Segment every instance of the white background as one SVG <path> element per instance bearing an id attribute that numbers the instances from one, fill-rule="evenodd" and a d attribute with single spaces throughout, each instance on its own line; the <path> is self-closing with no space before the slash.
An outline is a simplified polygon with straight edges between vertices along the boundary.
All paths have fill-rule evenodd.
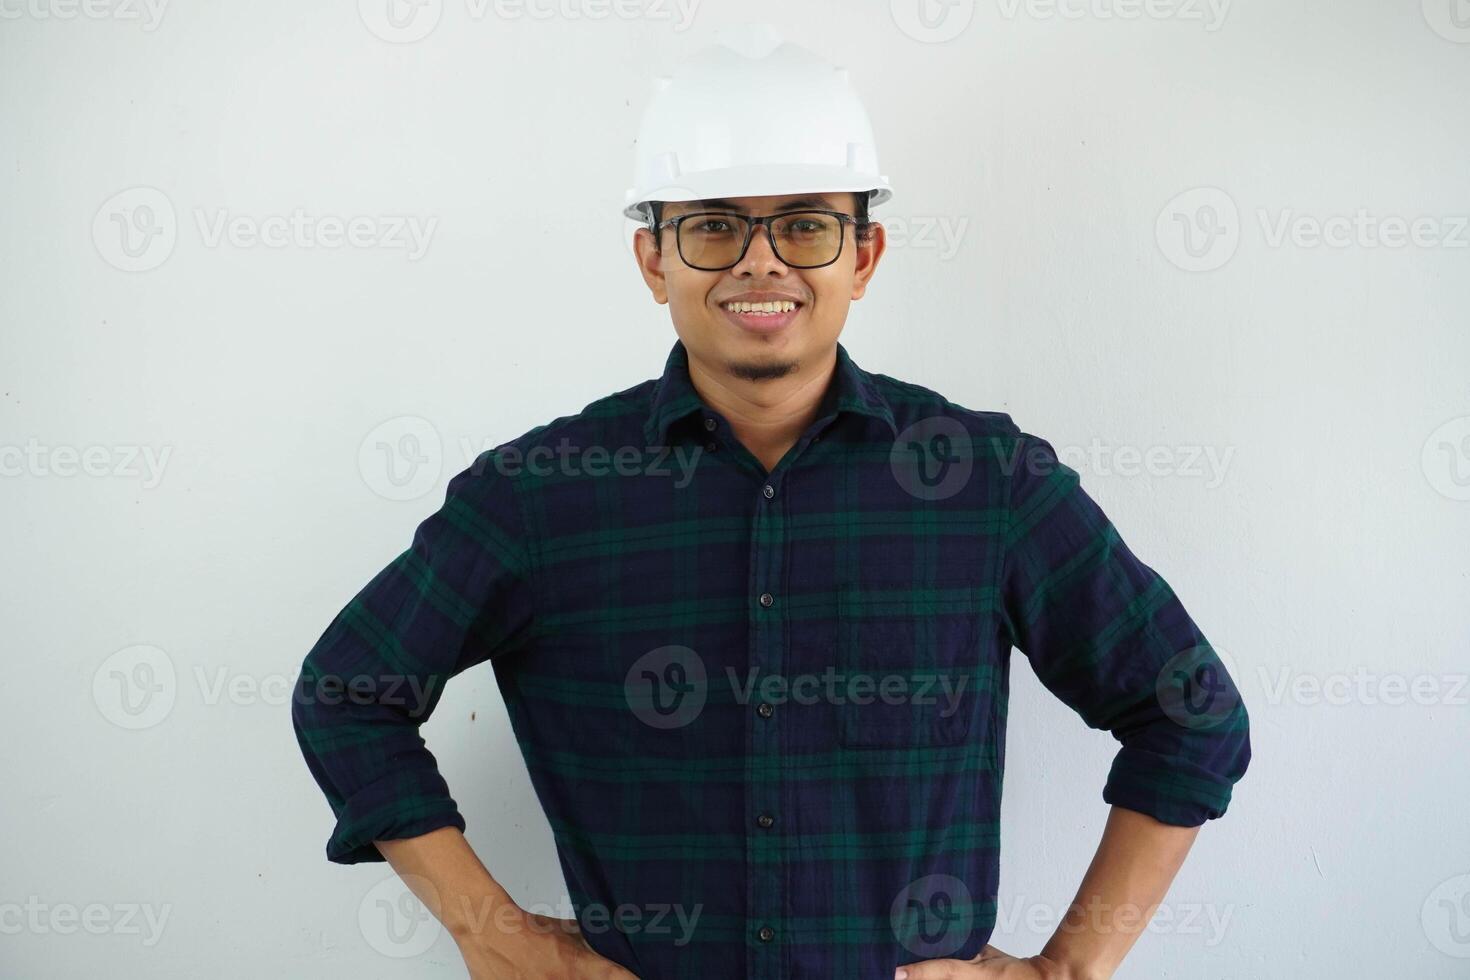
<path id="1" fill-rule="evenodd" d="M 1066 453 L 1137 554 L 1163 574 L 1237 674 L 1251 715 L 1254 759 L 1224 819 L 1208 822 L 1156 921 L 1119 978 L 1463 977 L 1470 973 L 1470 690 L 1466 690 L 1470 524 L 1470 183 L 1470 7 L 1458 0 L 1244 0 L 1215 11 L 1201 2 L 932 2 L 926 28 L 911 4 L 708 0 L 694 7 L 505 7 L 432 0 L 393 29 L 383 1 L 250 3 L 0 0 L 0 513 L 4 513 L 0 597 L 6 704 L 0 859 L 0 975 L 29 977 L 463 977 L 449 937 L 382 920 L 388 865 L 332 866 L 323 856 L 332 818 L 294 743 L 285 689 L 335 611 L 400 550 L 473 454 L 659 372 L 675 334 L 635 271 L 620 210 L 650 79 L 739 19 L 762 16 L 851 73 L 870 110 L 895 199 L 875 211 L 894 241 L 841 338 L 860 366 L 934 388 L 967 407 L 1004 411 Z M 998 946 L 1020 955 L 1039 951 L 1092 856 L 1107 810 L 1099 794 L 1116 746 L 1040 688 L 1018 654 L 1011 709 Z M 456 679 L 426 731 L 485 862 L 523 905 L 570 916 L 554 852 L 486 664 Z M 307 229 L 366 218 L 361 242 L 332 247 L 304 233 L 273 246 L 212 231 L 220 220 L 269 230 L 299 212 Z M 420 253 L 395 242 L 395 215 L 433 229 Z M 426 466 L 376 455 L 417 435 Z M 1127 447 L 1156 461 L 1141 472 L 1114 453 Z"/>

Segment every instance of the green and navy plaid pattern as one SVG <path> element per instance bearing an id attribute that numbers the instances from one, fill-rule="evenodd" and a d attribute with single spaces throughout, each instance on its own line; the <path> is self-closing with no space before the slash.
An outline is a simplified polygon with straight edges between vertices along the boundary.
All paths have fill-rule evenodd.
<path id="1" fill-rule="evenodd" d="M 1101 798 L 1175 825 L 1196 825 L 1223 814 L 1250 757 L 1247 713 L 1232 678 L 1163 578 L 1136 557 L 1047 441 L 1021 431 L 1006 414 L 968 410 L 925 388 L 861 370 L 838 344 L 836 371 L 813 424 L 769 473 L 693 390 L 684 346 L 676 341 L 662 376 L 601 399 L 485 453 L 449 481 L 443 506 L 419 524 L 411 544 L 345 605 L 306 656 L 292 706 L 299 745 L 337 820 L 326 853 L 336 863 L 383 860 L 373 843 L 466 824 L 419 731 L 451 677 L 488 659 L 554 840 L 574 910 L 593 949 L 643 978 L 887 978 L 900 963 L 977 954 L 994 928 L 1010 649 L 1021 649 L 1047 689 L 1120 743 Z M 481 839 L 488 867 L 513 839 Z"/>

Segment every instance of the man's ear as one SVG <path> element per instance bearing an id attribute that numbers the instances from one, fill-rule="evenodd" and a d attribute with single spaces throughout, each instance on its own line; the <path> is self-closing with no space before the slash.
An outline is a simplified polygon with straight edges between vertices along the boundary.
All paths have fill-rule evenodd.
<path id="1" fill-rule="evenodd" d="M 853 300 L 861 299 L 865 293 L 868 282 L 872 277 L 886 248 L 886 229 L 878 221 L 871 221 L 867 242 L 857 244 L 852 296 Z"/>
<path id="2" fill-rule="evenodd" d="M 634 245 L 635 258 L 640 271 L 656 303 L 662 305 L 668 302 L 666 278 L 662 270 L 662 256 L 654 247 L 653 232 L 644 226 L 635 230 Z"/>

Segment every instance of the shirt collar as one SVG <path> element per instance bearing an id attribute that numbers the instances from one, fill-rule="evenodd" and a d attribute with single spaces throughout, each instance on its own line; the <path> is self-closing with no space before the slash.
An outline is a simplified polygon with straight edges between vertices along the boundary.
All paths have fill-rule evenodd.
<path id="1" fill-rule="evenodd" d="M 649 445 L 666 445 L 669 428 L 679 419 L 706 408 L 692 384 L 689 374 L 687 351 L 681 340 L 676 340 L 668 356 L 663 374 L 655 383 L 650 411 L 643 428 Z M 891 408 L 877 388 L 872 376 L 854 363 L 843 345 L 837 343 L 834 375 L 819 406 L 817 419 L 845 411 L 858 413 L 882 419 L 896 437 L 897 427 Z"/>

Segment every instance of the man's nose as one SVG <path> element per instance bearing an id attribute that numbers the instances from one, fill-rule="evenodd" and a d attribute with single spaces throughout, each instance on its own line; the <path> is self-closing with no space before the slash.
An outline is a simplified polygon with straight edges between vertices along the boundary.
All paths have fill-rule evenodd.
<path id="1" fill-rule="evenodd" d="M 761 225 L 754 228 L 746 253 L 733 271 L 738 274 L 748 271 L 753 274 L 766 273 L 772 271 L 785 271 L 786 267 L 775 253 L 769 225 Z"/>

